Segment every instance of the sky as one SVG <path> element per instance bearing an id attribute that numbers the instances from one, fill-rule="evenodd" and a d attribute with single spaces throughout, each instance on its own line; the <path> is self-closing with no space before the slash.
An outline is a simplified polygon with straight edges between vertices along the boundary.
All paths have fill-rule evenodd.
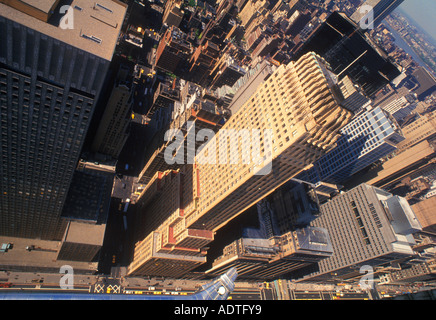
<path id="1" fill-rule="evenodd" d="M 436 0 L 406 0 L 398 7 L 418 23 L 420 27 L 424 29 L 427 33 L 433 37 L 436 42 Z"/>

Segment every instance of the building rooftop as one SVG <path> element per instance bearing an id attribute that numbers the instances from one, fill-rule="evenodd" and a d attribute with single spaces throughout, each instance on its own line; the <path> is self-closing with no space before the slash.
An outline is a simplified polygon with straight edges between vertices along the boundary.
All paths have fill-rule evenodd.
<path id="1" fill-rule="evenodd" d="M 37 0 L 19 0 L 19 2 L 22 2 L 39 10 L 45 12 L 43 13 L 48 13 L 56 6 L 59 1 L 60 0 L 43 0 L 45 1 Z"/>
<path id="2" fill-rule="evenodd" d="M 100 0 L 91 2 L 86 0 L 72 0 L 69 5 L 72 9 L 73 19 L 64 21 L 66 25 L 72 24 L 73 29 L 62 29 L 62 15 L 59 8 L 71 1 L 47 0 L 48 1 L 29 0 L 24 0 L 23 2 L 28 5 L 22 7 L 15 4 L 15 8 L 0 2 L 0 15 L 8 19 L 44 34 L 48 36 L 95 55 L 107 60 L 111 60 L 118 38 L 125 15 L 127 9 L 127 5 L 117 0 Z M 41 12 L 47 13 L 54 11 L 48 22 L 43 21 L 38 14 Z M 36 10 L 28 10 L 29 6 Z M 53 7 L 57 4 L 56 8 Z"/>
<path id="3" fill-rule="evenodd" d="M 405 235 L 417 232 L 422 230 L 422 227 L 417 218 L 414 212 L 408 203 L 406 199 L 386 192 L 382 189 L 374 188 L 374 190 L 378 198 L 381 202 L 383 206 L 385 211 L 388 215 L 393 229 L 396 233 Z"/>
<path id="4" fill-rule="evenodd" d="M 65 242 L 79 243 L 84 244 L 102 246 L 106 227 L 106 224 L 95 225 L 86 223 L 71 221 L 65 233 L 64 238 Z"/>
<path id="5" fill-rule="evenodd" d="M 328 254 L 333 254 L 333 249 L 327 230 L 323 228 L 315 227 L 308 227 L 303 229 L 299 229 L 295 231 L 295 235 L 298 241 L 298 250 L 305 250 L 313 252 L 322 252 Z"/>
<path id="6" fill-rule="evenodd" d="M 12 243 L 13 247 L 4 253 L 0 253 L 0 265 L 3 270 L 25 270 L 29 271 L 34 270 L 39 270 L 39 272 L 43 272 L 43 270 L 58 270 L 61 266 L 65 265 L 65 261 L 57 260 L 58 252 L 61 245 L 61 241 L 53 241 L 33 239 L 10 237 L 0 237 L 0 243 Z M 75 261 L 69 261 L 69 263 L 75 270 L 78 269 L 94 271 L 97 270 L 98 263 L 96 262 L 91 263 Z M 25 248 L 33 246 L 33 249 L 29 251 Z"/>

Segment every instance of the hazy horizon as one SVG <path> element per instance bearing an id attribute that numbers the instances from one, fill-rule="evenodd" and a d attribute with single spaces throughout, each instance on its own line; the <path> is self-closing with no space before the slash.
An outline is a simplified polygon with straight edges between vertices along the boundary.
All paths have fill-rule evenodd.
<path id="1" fill-rule="evenodd" d="M 416 24 L 423 29 L 433 38 L 434 42 L 436 42 L 436 1 L 432 0 L 406 0 L 398 7 L 417 23 Z"/>

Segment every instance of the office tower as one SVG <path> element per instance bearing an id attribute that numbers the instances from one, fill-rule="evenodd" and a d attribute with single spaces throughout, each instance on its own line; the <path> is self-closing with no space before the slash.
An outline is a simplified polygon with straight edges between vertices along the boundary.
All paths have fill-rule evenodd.
<path id="1" fill-rule="evenodd" d="M 352 114 L 338 105 L 330 89 L 334 85 L 327 67 L 319 56 L 309 53 L 296 62 L 280 66 L 263 85 L 259 86 L 253 95 L 236 114 L 231 117 L 213 139 L 212 157 L 206 147 L 197 156 L 197 167 L 202 195 L 199 199 L 194 212 L 186 218 L 186 225 L 209 230 L 216 230 L 230 219 L 273 191 L 277 187 L 283 184 L 318 158 L 337 142 L 339 129 L 350 121 Z M 260 151 L 256 164 L 252 162 L 257 157 L 252 157 L 250 164 L 244 164 L 243 157 L 247 152 L 240 141 L 237 149 L 225 154 L 230 148 L 225 141 L 227 132 L 258 129 L 262 132 Z M 270 166 L 272 173 L 267 175 L 257 174 L 264 166 Z M 264 133 L 268 129 L 272 131 L 272 142 Z M 217 162 L 211 163 L 201 157 L 211 157 Z M 219 138 L 222 132 L 224 138 Z M 223 152 L 226 158 L 222 159 Z"/>
<path id="2" fill-rule="evenodd" d="M 183 18 L 184 12 L 181 7 L 182 1 L 178 0 L 179 1 L 170 0 L 166 2 L 163 15 L 162 22 L 169 27 L 176 26 L 174 27 L 179 27 L 180 24 Z"/>
<path id="3" fill-rule="evenodd" d="M 318 192 L 311 186 L 306 183 L 298 183 L 294 181 L 290 181 L 278 189 L 268 198 L 271 209 L 273 212 L 272 214 L 275 218 L 275 227 L 277 230 L 277 234 L 283 234 L 291 230 L 295 230 L 309 225 L 309 223 L 319 215 L 319 201 Z"/>
<path id="4" fill-rule="evenodd" d="M 235 94 L 231 102 L 228 107 L 233 114 L 237 112 L 253 94 L 259 85 L 266 81 L 270 75 L 275 71 L 276 65 L 275 65 L 266 59 L 260 61 L 252 68 L 241 78 L 234 84 L 233 89 L 236 90 Z"/>
<path id="5" fill-rule="evenodd" d="M 400 5 L 405 0 L 365 0 L 362 4 L 353 14 L 350 18 L 357 24 L 361 23 L 365 26 L 369 26 L 367 25 L 372 23 L 367 21 L 368 17 L 368 12 L 369 8 L 373 8 L 372 9 L 371 17 L 373 18 L 373 28 L 377 27 L 380 23 Z M 364 31 L 370 30 L 366 27 L 360 29 Z"/>
<path id="6" fill-rule="evenodd" d="M 177 152 L 180 152 L 183 158 L 183 164 L 188 163 L 188 154 L 195 154 L 195 150 L 201 146 L 203 142 L 197 141 L 192 145 L 188 144 L 187 139 L 190 136 L 196 137 L 197 133 L 203 129 L 210 129 L 217 132 L 223 123 L 223 117 L 219 113 L 216 105 L 210 101 L 201 99 L 195 95 L 179 112 L 175 112 L 174 117 L 169 129 L 180 130 L 184 138 L 183 145 L 180 145 L 173 156 L 177 158 Z M 165 141 L 159 139 L 161 144 L 156 150 L 150 149 L 154 152 L 147 160 L 146 164 L 139 175 L 138 179 L 138 183 L 145 184 L 154 176 L 157 171 L 163 171 L 180 168 L 182 164 L 180 161 L 169 164 L 165 158 L 165 149 L 173 144 L 173 140 Z"/>
<path id="7" fill-rule="evenodd" d="M 405 178 L 412 175 L 419 175 L 419 173 L 425 170 L 430 170 L 435 167 L 434 158 L 436 156 L 434 143 L 425 140 L 384 162 L 379 166 L 372 168 L 363 174 L 353 177 L 353 184 L 364 182 L 384 189 L 389 190 L 397 185 Z"/>
<path id="8" fill-rule="evenodd" d="M 156 67 L 165 71 L 174 73 L 178 75 L 181 73 L 184 68 L 187 68 L 187 63 L 193 51 L 192 45 L 187 41 L 187 35 L 177 28 L 178 27 L 171 26 L 165 33 L 162 37 L 157 48 L 156 53 L 155 65 Z"/>
<path id="9" fill-rule="evenodd" d="M 405 87 L 401 87 L 397 89 L 396 89 L 389 84 L 383 90 L 377 93 L 374 97 L 373 102 L 372 100 L 373 105 L 382 106 L 382 107 L 388 104 L 398 98 L 398 97 L 405 96 L 411 92 Z"/>
<path id="10" fill-rule="evenodd" d="M 135 239 L 140 240 L 136 243 L 133 260 L 128 268 L 128 275 L 152 275 L 178 278 L 200 265 L 206 263 L 206 249 L 201 249 L 214 239 L 214 235 L 212 231 L 189 228 L 185 230 L 181 224 L 184 220 L 186 203 L 192 202 L 193 193 L 189 186 L 193 185 L 192 176 L 192 167 L 185 167 L 178 171 L 157 172 L 155 177 L 146 185 L 142 200 L 148 206 L 148 210 L 143 210 L 136 225 Z M 151 229 L 157 226 L 154 232 L 146 233 Z M 169 193 L 173 196 L 168 198 Z"/>
<path id="11" fill-rule="evenodd" d="M 64 2 L 52 1 L 0 1 L 0 81 L 1 129 L 0 188 L 2 197 L 0 203 L 0 234 L 23 237 L 60 240 L 64 233 L 66 224 L 60 216 L 98 96 L 114 51 L 126 10 L 126 5 L 117 1 L 102 0 L 91 4 L 84 0 L 72 0 L 69 13 L 75 15 L 73 20 L 61 20 L 60 7 Z M 65 29 L 65 25 L 74 22 L 73 29 Z"/>
<path id="12" fill-rule="evenodd" d="M 337 85 L 339 93 L 341 97 L 341 105 L 345 108 L 355 113 L 357 113 L 369 105 L 371 101 L 365 95 L 362 91 L 360 87 L 353 83 L 351 79 L 346 75 L 342 80 L 338 81 L 338 85 Z"/>
<path id="13" fill-rule="evenodd" d="M 220 54 L 220 50 L 218 46 L 214 43 L 207 40 L 204 45 L 200 45 L 194 52 L 190 60 L 190 64 L 189 75 L 191 81 L 195 83 L 203 86 L 207 83 L 207 79 L 211 70 L 219 59 Z"/>
<path id="14" fill-rule="evenodd" d="M 295 58 L 299 58 L 304 54 L 311 51 L 315 52 L 324 58 L 330 65 L 334 73 L 338 75 L 339 79 L 347 76 L 355 83 L 359 85 L 368 97 L 372 98 L 372 96 L 394 79 L 400 74 L 398 67 L 393 63 L 385 52 L 375 44 L 368 34 L 363 33 L 357 29 L 357 25 L 344 14 L 335 11 L 322 23 L 302 45 L 295 49 Z"/>
<path id="15" fill-rule="evenodd" d="M 152 103 L 147 113 L 147 118 L 152 119 L 154 114 L 160 109 L 168 109 L 174 106 L 176 102 L 180 103 L 183 99 L 185 95 L 186 90 L 184 90 L 186 83 L 184 80 L 177 78 L 172 79 L 168 77 L 164 81 L 160 81 L 153 95 Z"/>
<path id="16" fill-rule="evenodd" d="M 386 111 L 390 114 L 399 122 L 405 119 L 416 108 L 415 97 L 411 95 L 410 91 L 406 87 L 402 87 L 397 90 L 392 90 L 387 93 L 383 95 L 379 95 L 373 102 L 374 107 L 379 107 Z"/>
<path id="17" fill-rule="evenodd" d="M 308 227 L 295 231 L 286 233 L 280 236 L 276 236 L 269 239 L 253 238 L 242 238 L 235 241 L 224 248 L 223 255 L 215 259 L 210 269 L 205 272 L 209 275 L 218 275 L 224 273 L 229 269 L 235 267 L 238 273 L 239 279 L 262 280 L 273 280 L 283 275 L 289 276 L 296 271 L 306 267 L 311 266 L 332 255 L 332 247 L 326 230 L 321 228 Z"/>
<path id="18" fill-rule="evenodd" d="M 398 125 L 391 116 L 379 108 L 375 108 L 371 110 L 363 110 L 348 124 L 340 130 L 341 136 L 337 142 L 337 146 L 317 161 L 313 163 L 313 167 L 303 173 L 299 176 L 302 180 L 309 181 L 313 183 L 322 182 L 320 181 L 338 184 L 344 183 L 353 175 L 377 161 L 395 151 L 397 146 L 404 138 Z"/>
<path id="19" fill-rule="evenodd" d="M 106 224 L 92 225 L 92 224 L 76 221 L 69 221 L 63 238 L 61 242 L 61 246 L 58 253 L 57 260 L 89 262 L 90 263 L 98 261 L 98 255 L 103 244 L 104 237 L 106 226 Z"/>
<path id="20" fill-rule="evenodd" d="M 184 243 L 192 230 L 214 232 L 293 177 L 321 156 L 334 145 L 338 138 L 339 129 L 351 120 L 352 114 L 338 105 L 330 89 L 333 84 L 330 73 L 321 58 L 310 52 L 297 61 L 279 67 L 264 84 L 259 87 L 249 100 L 222 127 L 197 154 L 194 165 L 187 164 L 183 167 L 182 192 L 183 199 L 174 208 L 162 210 L 159 215 L 166 219 L 156 231 L 162 234 L 162 246 L 172 250 Z M 228 132 L 250 132 L 254 130 L 260 130 L 259 144 L 249 142 L 244 148 L 243 136 L 236 139 L 233 149 L 229 144 Z M 145 245 L 143 240 L 137 243 L 135 250 L 136 255 L 128 271 L 129 274 L 139 274 L 142 265 L 148 264 L 149 260 L 143 258 L 139 253 Z M 204 235 L 198 239 L 198 244 L 191 244 L 197 254 L 211 239 Z M 251 145 L 258 154 L 249 155 L 249 161 L 241 159 L 250 151 Z M 150 242 L 153 233 L 144 235 Z M 173 212 L 180 212 L 183 208 L 183 216 L 179 213 L 174 217 Z M 157 210 L 146 209 L 143 214 Z"/>
<path id="21" fill-rule="evenodd" d="M 224 54 L 213 69 L 211 70 L 210 75 L 210 84 L 212 91 L 224 85 L 233 86 L 237 80 L 245 74 L 246 70 L 237 64 L 235 60 L 229 54 Z"/>
<path id="22" fill-rule="evenodd" d="M 342 193 L 321 206 L 321 215 L 310 224 L 313 226 L 327 229 L 334 252 L 332 256 L 319 262 L 319 271 L 299 280 L 301 281 L 320 282 L 345 280 L 354 278 L 361 279 L 360 267 L 367 265 L 374 268 L 374 276 L 377 272 L 377 268 L 385 267 L 395 262 L 399 262 L 415 255 L 412 246 L 416 243 L 412 234 L 422 229 L 414 213 L 405 199 L 391 194 L 383 190 L 365 184 L 361 185 L 347 192 Z"/>
<path id="23" fill-rule="evenodd" d="M 301 12 L 297 10 L 290 16 L 289 21 L 289 25 L 285 32 L 285 34 L 290 36 L 292 37 L 296 37 L 303 29 L 312 18 L 310 14 L 310 12 Z"/>
<path id="24" fill-rule="evenodd" d="M 398 154 L 423 141 L 424 140 L 434 140 L 436 137 L 436 110 L 425 114 L 419 115 L 417 119 L 411 123 L 401 128 L 405 139 L 398 144 L 396 154 Z"/>
<path id="25" fill-rule="evenodd" d="M 401 285 L 419 282 L 433 282 L 436 278 L 436 261 L 434 258 L 433 260 L 419 264 L 412 265 L 411 267 L 403 270 L 396 271 L 380 276 L 380 285 Z"/>
<path id="26" fill-rule="evenodd" d="M 116 160 L 112 160 L 108 162 L 98 162 L 93 159 L 86 160 L 80 159 L 73 176 L 72 182 L 70 186 L 63 210 L 62 215 L 66 220 L 84 222 L 90 224 L 106 224 L 111 200 L 113 181 L 115 176 Z"/>
<path id="27" fill-rule="evenodd" d="M 222 48 L 224 40 L 232 29 L 236 24 L 236 20 L 235 19 L 238 13 L 236 6 L 234 4 L 233 0 L 225 0 L 219 4 L 219 5 L 216 9 L 215 19 L 211 19 L 207 24 L 203 30 L 200 41 L 200 46 L 204 46 L 207 42 L 211 42 L 215 44 L 218 48 Z"/>
<path id="28" fill-rule="evenodd" d="M 110 156 L 115 159 L 118 159 L 120 153 L 129 135 L 129 130 L 130 126 L 133 102 L 132 77 L 128 77 L 129 68 L 121 66 L 109 99 L 106 106 L 91 147 L 92 151 L 98 153 Z"/>

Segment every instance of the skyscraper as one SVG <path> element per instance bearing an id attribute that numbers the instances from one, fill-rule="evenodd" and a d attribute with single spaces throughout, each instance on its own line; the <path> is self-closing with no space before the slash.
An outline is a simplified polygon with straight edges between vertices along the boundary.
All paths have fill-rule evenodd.
<path id="1" fill-rule="evenodd" d="M 365 93 L 370 98 L 387 84 L 401 74 L 399 68 L 393 63 L 388 55 L 369 36 L 358 29 L 358 25 L 342 13 L 335 11 L 326 19 L 300 47 L 295 49 L 296 53 L 294 58 L 298 58 L 305 53 L 313 51 L 323 57 L 330 65 L 334 73 L 341 79 L 347 76 L 355 83 L 359 85 Z"/>
<path id="2" fill-rule="evenodd" d="M 300 172 L 332 147 L 338 138 L 338 130 L 350 121 L 352 113 L 340 107 L 330 89 L 334 85 L 327 67 L 321 58 L 313 53 L 309 53 L 296 61 L 279 67 L 264 84 L 259 86 L 248 101 L 224 125 L 207 143 L 198 153 L 194 165 L 185 165 L 180 172 L 183 173 L 180 191 L 175 191 L 182 199 L 167 209 L 163 208 L 159 214 L 165 220 L 153 233 L 159 233 L 159 248 L 174 253 L 184 244 L 185 248 L 182 254 L 186 254 L 188 247 L 193 254 L 198 255 L 204 246 L 212 240 L 208 232 L 214 232 Z M 152 233 L 145 234 L 136 246 L 135 257 L 128 270 L 129 274 L 146 274 L 142 266 L 149 265 L 153 253 L 145 254 L 146 247 L 144 241 L 151 241 Z M 260 130 L 259 144 L 244 140 L 244 133 Z M 150 208 L 145 208 L 143 213 L 145 216 Z M 154 183 L 150 182 L 147 188 L 154 187 Z M 159 273 L 159 268 L 155 268 L 154 272 Z M 233 146 L 228 141 L 233 140 Z"/>
<path id="3" fill-rule="evenodd" d="M 159 43 L 156 53 L 155 66 L 160 69 L 177 74 L 178 75 L 186 71 L 188 59 L 192 53 L 193 49 L 191 44 L 187 40 L 187 35 L 176 27 L 172 26 L 165 33 Z"/>
<path id="4" fill-rule="evenodd" d="M 128 76 L 129 68 L 125 66 L 121 66 L 116 79 L 113 89 L 98 127 L 97 132 L 92 144 L 92 151 L 109 156 L 117 160 L 129 135 L 131 117 L 133 101 L 133 93 L 132 89 L 133 83 L 132 79 Z"/>
<path id="5" fill-rule="evenodd" d="M 325 281 L 341 279 L 361 278 L 360 267 L 366 265 L 375 268 L 389 266 L 391 262 L 397 262 L 415 255 L 412 248 L 415 242 L 412 234 L 421 230 L 421 226 L 414 213 L 405 199 L 391 194 L 383 190 L 366 184 L 362 184 L 355 188 L 339 195 L 321 206 L 321 215 L 310 224 L 313 226 L 327 229 L 332 243 L 334 254 L 330 257 L 319 262 L 319 271 L 308 276 L 300 281 Z"/>
<path id="6" fill-rule="evenodd" d="M 228 54 L 224 54 L 212 70 L 210 74 L 210 85 L 213 90 L 222 86 L 225 85 L 233 86 L 237 80 L 243 76 L 246 72 L 245 69 L 237 65 L 236 61 Z"/>
<path id="7" fill-rule="evenodd" d="M 372 23 L 369 21 L 365 21 L 368 17 L 368 12 L 369 8 L 372 8 L 373 26 L 375 27 L 380 24 L 383 20 L 399 6 L 404 0 L 366 0 L 353 14 L 351 17 L 358 25 L 362 20 L 365 25 Z M 368 31 L 368 28 L 360 28 L 364 31 Z"/>
<path id="8" fill-rule="evenodd" d="M 236 240 L 224 248 L 223 255 L 215 260 L 211 269 L 205 272 L 210 275 L 218 275 L 223 273 L 233 267 L 236 267 L 240 279 L 272 280 L 276 279 L 282 275 L 292 273 L 298 270 L 316 263 L 332 255 L 332 247 L 326 230 L 321 228 L 308 227 L 301 229 L 268 239 L 260 239 L 244 238 Z"/>
<path id="9" fill-rule="evenodd" d="M 352 113 L 340 106 L 330 89 L 334 85 L 331 74 L 322 58 L 313 53 L 308 53 L 297 61 L 279 67 L 270 78 L 258 87 L 256 91 L 237 113 L 232 116 L 213 139 L 214 143 L 209 144 L 197 156 L 197 167 L 201 192 L 201 196 L 196 204 L 196 209 L 186 220 L 187 226 L 216 230 L 230 219 L 272 192 L 277 187 L 289 180 L 321 156 L 337 142 L 339 129 L 351 121 Z M 244 164 L 243 158 L 248 153 L 242 137 L 236 137 L 245 130 L 258 130 L 262 132 L 260 140 L 259 157 L 248 164 Z M 234 149 L 230 146 L 225 135 L 232 131 L 239 132 L 229 139 L 238 139 L 238 147 Z M 210 157 L 209 150 L 215 153 L 211 156 L 214 163 L 201 161 L 202 157 Z M 258 173 L 269 165 L 272 173 L 264 175 Z M 230 149 L 226 156 L 226 164 L 222 163 L 221 155 Z M 272 136 L 270 140 L 265 134 L 265 130 L 271 130 Z M 217 150 L 212 150 L 215 144 Z M 257 145 L 252 145 L 254 151 Z"/>
<path id="10" fill-rule="evenodd" d="M 214 131 L 218 131 L 224 121 L 222 115 L 220 115 L 215 104 L 210 101 L 197 98 L 196 93 L 187 104 L 183 104 L 183 109 L 178 112 L 174 112 L 174 119 L 170 125 L 170 129 L 179 130 L 183 133 L 184 139 L 183 143 L 177 147 L 174 155 L 176 156 L 178 152 L 182 153 L 183 163 L 188 163 L 188 154 L 195 154 L 195 150 L 201 146 L 201 142 L 196 141 L 192 146 L 187 141 L 188 137 L 193 136 L 195 137 L 200 130 L 205 129 L 210 129 Z M 182 164 L 178 161 L 171 164 L 167 163 L 165 159 L 165 151 L 168 146 L 171 146 L 173 141 L 162 142 L 162 144 L 151 154 L 139 175 L 138 179 L 138 183 L 145 184 L 153 177 L 157 171 L 163 171 L 180 168 Z"/>
<path id="11" fill-rule="evenodd" d="M 339 184 L 343 183 L 354 174 L 395 151 L 397 144 L 404 140 L 404 138 L 398 125 L 395 121 L 388 113 L 377 107 L 371 110 L 362 110 L 350 123 L 340 130 L 342 136 L 338 141 L 337 146 L 313 164 L 313 167 L 301 174 L 300 179 L 314 183 L 318 183 L 320 181 Z"/>
<path id="12" fill-rule="evenodd" d="M 127 6 L 119 1 L 101 0 L 91 3 L 84 0 L 69 1 L 70 7 L 63 19 L 61 12 L 63 1 L 11 1 L 1 0 L 0 5 L 0 117 L 1 124 L 0 138 L 0 188 L 1 192 L 0 209 L 0 234 L 21 237 L 49 239 L 61 239 L 66 225 L 60 216 L 100 90 L 115 48 Z"/>
<path id="13" fill-rule="evenodd" d="M 189 72 L 191 81 L 198 84 L 202 85 L 206 84 L 209 73 L 215 65 L 219 59 L 220 52 L 219 46 L 212 42 L 206 41 L 204 45 L 199 45 L 192 55 L 190 61 L 190 67 Z"/>

